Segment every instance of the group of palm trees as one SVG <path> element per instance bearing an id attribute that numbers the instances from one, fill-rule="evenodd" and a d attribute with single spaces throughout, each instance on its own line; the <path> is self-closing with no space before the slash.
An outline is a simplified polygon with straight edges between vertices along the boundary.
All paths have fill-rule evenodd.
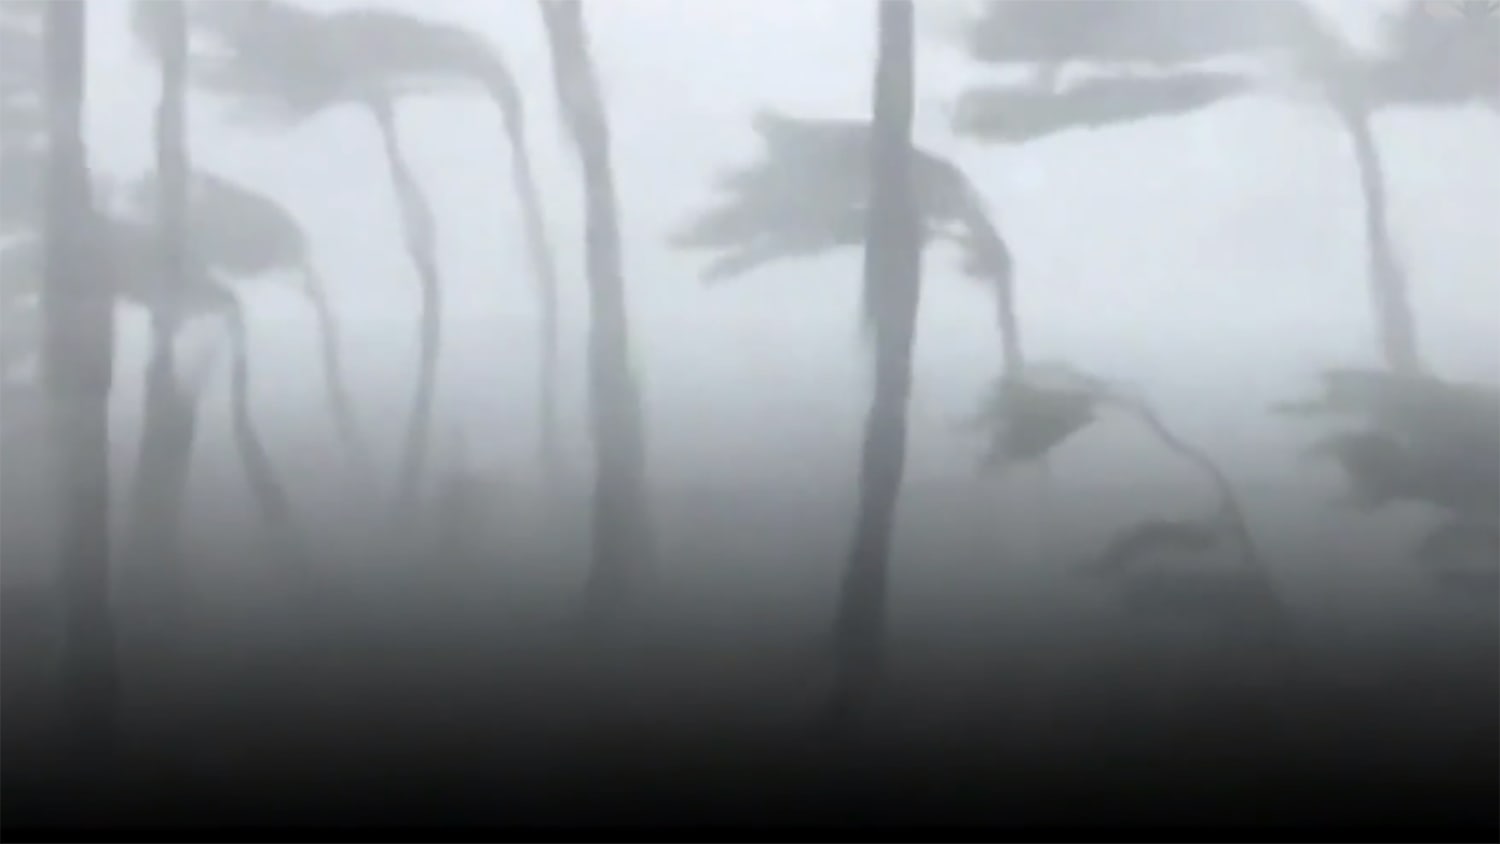
<path id="1" fill-rule="evenodd" d="M 556 466 L 557 273 L 527 150 L 524 98 L 494 47 L 466 30 L 377 9 L 322 13 L 277 0 L 198 3 L 164 0 L 136 3 L 133 28 L 160 65 L 156 174 L 121 195 L 90 176 L 83 131 L 86 2 L 5 3 L 6 331 L 29 306 L 39 317 L 39 346 L 7 348 L 7 390 L 14 360 L 39 357 L 58 450 L 68 690 L 82 746 L 97 751 L 109 743 L 118 687 L 109 599 L 108 414 L 115 302 L 129 300 L 150 310 L 153 343 L 146 379 L 146 419 L 132 500 L 131 556 L 151 560 L 170 590 L 196 415 L 195 379 L 173 351 L 183 322 L 202 314 L 224 319 L 232 337 L 236 441 L 260 512 L 281 560 L 303 570 L 310 561 L 290 500 L 255 432 L 248 399 L 248 365 L 234 282 L 288 270 L 298 273 L 318 317 L 331 411 L 355 464 L 370 467 L 341 373 L 338 324 L 294 215 L 262 195 L 191 166 L 186 125 L 189 85 L 233 103 L 260 124 L 283 127 L 347 103 L 365 109 L 382 139 L 407 250 L 421 290 L 420 367 L 394 497 L 397 517 L 416 512 L 426 466 L 442 341 L 442 277 L 433 208 L 402 153 L 398 107 L 406 98 L 452 87 L 477 91 L 495 103 L 504 130 L 543 321 L 539 404 L 545 460 Z M 835 724 L 851 724 L 879 678 L 891 537 L 903 471 L 911 362 L 926 243 L 945 239 L 963 251 L 967 273 L 993 289 L 1006 369 L 987 414 L 999 461 L 1041 458 L 1108 408 L 1123 409 L 1216 479 L 1223 505 L 1209 520 L 1142 526 L 1115 548 L 1229 537 L 1252 567 L 1258 561 L 1231 487 L 1210 460 L 1172 433 L 1143 400 L 1080 373 L 1027 364 L 1015 289 L 1025 273 L 986 210 L 980 191 L 955 164 L 912 146 L 917 31 L 911 0 L 880 0 L 872 117 L 867 121 L 811 120 L 765 112 L 756 120 L 768 157 L 724 180 L 727 202 L 694 220 L 676 242 L 722 252 L 706 276 L 736 276 L 773 260 L 857 245 L 865 249 L 863 303 L 876 366 L 859 483 L 860 501 L 836 623 L 840 681 L 830 709 Z M 1447 398 L 1465 420 L 1485 416 L 1491 396 L 1424 377 L 1406 282 L 1391 246 L 1370 114 L 1386 105 L 1498 105 L 1495 26 L 1453 27 L 1413 6 L 1397 17 L 1385 52 L 1366 57 L 1342 47 L 1297 0 L 1204 3 L 1199 0 L 1009 0 L 990 4 L 968 30 L 968 54 L 981 64 L 1031 66 L 1033 81 L 968 92 L 955 115 L 955 131 L 986 141 L 1028 142 L 1060 132 L 1179 115 L 1265 87 L 1268 66 L 1315 86 L 1348 127 L 1367 200 L 1371 297 L 1389 375 L 1341 373 L 1329 399 L 1378 415 L 1372 437 L 1405 468 L 1450 462 L 1431 433 L 1433 399 L 1416 416 L 1385 411 L 1418 388 Z M 591 621 L 617 618 L 652 551 L 643 415 L 634 374 L 608 123 L 579 0 L 539 0 L 560 110 L 577 153 L 584 189 L 590 419 L 595 461 L 592 513 L 593 563 L 585 595 Z M 1258 58 L 1255 71 L 1215 69 L 1215 59 Z M 1070 63 L 1092 66 L 1094 75 L 1064 85 L 1062 69 Z M 1352 473 L 1370 470 L 1346 448 L 1338 453 Z M 12 271 L 10 263 L 29 246 L 31 273 Z"/>
<path id="2" fill-rule="evenodd" d="M 383 140 L 406 241 L 422 292 L 420 375 L 397 485 L 397 514 L 415 511 L 426 460 L 441 340 L 441 281 L 433 210 L 402 154 L 395 105 L 439 80 L 474 84 L 497 104 L 511 149 L 512 173 L 522 205 L 545 321 L 541 403 L 549 455 L 555 448 L 556 275 L 528 158 L 522 99 L 502 60 L 484 40 L 460 29 L 373 9 L 325 15 L 281 2 L 189 4 L 176 0 L 135 4 L 132 29 L 157 59 L 161 73 L 156 175 L 134 191 L 135 215 L 109 209 L 90 174 L 82 128 L 88 4 L 81 2 L 5 3 L 6 75 L 6 168 L 30 171 L 6 188 L 9 270 L 6 278 L 8 327 L 40 316 L 40 346 L 18 345 L 5 361 L 10 389 L 43 388 L 59 461 L 62 589 L 67 626 L 66 699 L 77 705 L 73 733 L 88 754 L 108 749 L 118 698 L 110 577 L 108 430 L 114 308 L 121 299 L 143 304 L 151 314 L 152 352 L 146 376 L 146 418 L 132 498 L 131 556 L 149 560 L 164 595 L 179 587 L 177 544 L 196 419 L 194 381 L 180 366 L 174 344 L 184 322 L 200 313 L 225 316 L 235 345 L 235 431 L 252 489 L 283 561 L 308 564 L 289 499 L 254 431 L 247 400 L 248 363 L 232 279 L 297 269 L 319 315 L 333 414 L 357 461 L 365 460 L 340 370 L 337 325 L 294 217 L 256 192 L 191 168 L 185 117 L 190 82 L 242 105 L 253 115 L 283 125 L 348 102 L 368 109 Z M 541 2 L 561 108 L 579 153 L 587 211 L 584 243 L 593 315 L 589 360 L 597 466 L 594 501 L 595 560 L 588 591 L 591 618 L 613 614 L 650 539 L 644 495 L 644 444 L 638 391 L 632 375 L 609 135 L 580 2 Z M 197 56 L 192 35 L 212 41 L 217 51 Z M 40 379 L 10 378 L 34 360 Z"/>

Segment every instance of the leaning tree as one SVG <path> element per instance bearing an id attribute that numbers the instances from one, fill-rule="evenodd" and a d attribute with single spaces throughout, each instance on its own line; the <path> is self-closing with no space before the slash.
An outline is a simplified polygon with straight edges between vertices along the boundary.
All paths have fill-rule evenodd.
<path id="1" fill-rule="evenodd" d="M 394 108 L 402 98 L 457 87 L 478 87 L 499 109 L 511 147 L 513 175 L 525 219 L 527 240 L 543 304 L 542 407 L 546 448 L 555 449 L 555 288 L 553 266 L 528 156 L 521 97 L 507 66 L 492 45 L 467 30 L 380 9 L 358 9 L 321 13 L 276 0 L 238 0 L 194 6 L 193 28 L 210 42 L 194 80 L 200 87 L 236 105 L 246 122 L 277 128 L 291 127 L 345 103 L 359 106 L 369 114 L 381 138 L 400 211 L 407 251 L 418 272 L 422 297 L 418 382 L 402 454 L 396 505 L 403 513 L 413 510 L 420 492 L 436 395 L 442 321 L 442 291 L 433 208 L 404 155 Z"/>

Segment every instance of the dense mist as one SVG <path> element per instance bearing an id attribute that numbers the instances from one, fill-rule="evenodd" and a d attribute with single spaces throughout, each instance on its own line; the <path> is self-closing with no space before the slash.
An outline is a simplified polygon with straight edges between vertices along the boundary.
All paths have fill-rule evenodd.
<path id="1" fill-rule="evenodd" d="M 964 272 L 962 251 L 936 239 L 924 248 L 880 677 L 859 736 L 818 726 L 840 652 L 833 627 L 861 493 L 878 333 L 863 317 L 862 240 L 785 256 L 728 279 L 703 278 L 711 254 L 682 248 L 673 235 L 711 204 L 725 173 L 762 154 L 756 114 L 870 121 L 878 3 L 655 0 L 582 4 L 609 135 L 631 362 L 642 406 L 649 549 L 617 625 L 600 638 L 588 619 L 599 502 L 589 347 L 597 316 L 575 114 L 560 105 L 548 32 L 533 2 L 298 2 L 305 9 L 385 8 L 474 32 L 504 57 L 525 106 L 524 132 L 557 272 L 558 461 L 546 460 L 538 385 L 545 324 L 502 122 L 492 104 L 458 82 L 415 83 L 396 98 L 403 153 L 430 206 L 444 303 L 427 473 L 417 508 L 393 510 L 418 365 L 419 282 L 381 139 L 359 106 L 332 106 L 284 126 L 229 98 L 187 88 L 189 166 L 260 192 L 292 213 L 338 320 L 344 375 L 369 458 L 352 457 L 330 412 L 319 324 L 293 268 L 232 281 L 248 334 L 249 408 L 297 523 L 303 562 L 287 563 L 246 474 L 228 339 L 219 321 L 195 316 L 172 340 L 181 373 L 202 371 L 180 534 L 178 597 L 164 600 L 153 563 L 124 551 L 134 515 L 155 327 L 139 299 L 116 307 L 108 428 L 113 607 L 123 693 L 111 761 L 68 764 L 56 664 L 64 648 L 57 537 L 66 536 L 44 403 L 37 393 L 6 393 L 2 463 L 6 798 L 36 823 L 67 823 L 57 798 L 83 767 L 111 782 L 89 796 L 102 824 L 641 823 L 1081 823 L 1494 825 L 1500 613 L 1488 540 L 1461 582 L 1433 576 L 1413 551 L 1454 510 L 1494 520 L 1488 476 L 1500 487 L 1500 438 L 1446 439 L 1482 490 L 1459 504 L 1398 500 L 1360 507 L 1339 464 L 1309 451 L 1336 423 L 1276 412 L 1276 405 L 1316 394 L 1325 371 L 1385 368 L 1369 285 L 1367 197 L 1341 120 L 1279 60 L 1242 94 L 1182 113 L 1081 124 L 1011 144 L 963 135 L 951 127 L 960 94 L 1005 75 L 965 53 L 963 29 L 982 4 L 917 3 L 913 144 L 962 170 L 1009 248 L 1014 305 L 1031 363 L 1065 362 L 1145 402 L 1176 438 L 1168 442 L 1120 404 L 1040 457 L 985 470 L 993 434 L 973 421 L 1003 368 L 993 283 Z M 1414 312 L 1425 376 L 1491 395 L 1500 383 L 1500 125 L 1493 99 L 1372 109 L 1389 234 Z M 89 3 L 83 135 L 98 208 L 122 207 L 117 189 L 156 170 L 161 70 L 123 3 Z M 1213 475 L 1169 444 L 1182 440 L 1227 479 L 1277 611 L 1209 581 L 1202 598 L 1159 598 L 1090 572 L 1124 530 L 1151 520 L 1209 519 L 1223 503 Z M 1382 23 L 1404 4 L 1331 0 L 1308 4 L 1350 49 L 1377 54 Z M 1164 568 L 1228 570 L 1238 551 L 1214 546 L 1145 554 Z M 401 769 L 444 785 L 442 798 L 374 776 Z M 1115 72 L 1084 57 L 1061 70 L 1065 81 Z M 7 380 L 41 379 L 37 364 L 7 365 Z M 824 202 L 810 172 L 805 205 Z M 102 246 L 94 266 L 123 266 Z"/>

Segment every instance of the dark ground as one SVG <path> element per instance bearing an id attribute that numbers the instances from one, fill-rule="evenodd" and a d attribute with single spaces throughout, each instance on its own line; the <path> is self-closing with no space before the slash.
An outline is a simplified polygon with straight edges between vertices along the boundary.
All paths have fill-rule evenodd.
<path id="1" fill-rule="evenodd" d="M 1451 840 L 1465 828 L 1494 836 L 1500 790 L 1500 699 L 1495 684 L 1500 645 L 1475 636 L 1356 655 L 1323 654 L 1294 689 L 1230 655 L 1153 705 L 1147 687 L 1164 679 L 1139 650 L 1060 654 L 1075 670 L 1061 677 L 1012 659 L 1013 672 L 967 683 L 957 704 L 944 694 L 942 670 L 895 655 L 890 689 L 862 739 L 840 745 L 814 726 L 826 674 L 816 642 L 775 628 L 756 641 L 659 622 L 613 640 L 592 656 L 563 642 L 564 619 L 498 622 L 476 607 L 417 610 L 401 626 L 389 615 L 330 601 L 320 608 L 316 634 L 236 639 L 200 620 L 169 670 L 167 656 L 146 659 L 137 639 L 127 741 L 102 800 L 90 801 L 62 776 L 35 667 L 6 654 L 4 819 L 8 837 L 20 827 L 533 826 L 814 826 L 929 825 L 1033 828 L 1238 827 L 1260 835 L 1402 828 Z M 1319 665 L 1372 665 L 1351 680 Z"/>
<path id="2" fill-rule="evenodd" d="M 768 496 L 764 508 L 683 497 L 662 519 L 681 528 L 663 538 L 664 563 L 633 623 L 590 650 L 577 635 L 581 535 L 569 547 L 511 545 L 506 558 L 345 559 L 323 593 L 299 598 L 226 541 L 192 566 L 212 581 L 176 630 L 161 624 L 162 612 L 120 587 L 128 692 L 123 745 L 114 764 L 85 781 L 61 762 L 47 680 L 51 639 L 42 602 L 8 586 L 4 615 L 3 819 L 8 840 L 89 826 L 96 837 L 133 828 L 142 837 L 206 838 L 231 827 L 258 838 L 336 831 L 367 839 L 399 826 L 411 840 L 466 828 L 478 839 L 527 826 L 529 838 L 626 826 L 647 837 L 710 837 L 701 826 L 805 832 L 917 825 L 980 837 L 1214 839 L 1496 840 L 1500 808 L 1500 620 L 1493 596 L 1431 594 L 1404 567 L 1386 571 L 1364 559 L 1298 558 L 1296 533 L 1270 543 L 1279 571 L 1302 573 L 1293 603 L 1295 673 L 1230 617 L 1169 620 L 1128 615 L 1095 586 L 1074 582 L 1031 554 L 997 561 L 983 501 L 959 492 L 928 505 L 901 529 L 888 682 L 859 739 L 838 744 L 816 726 L 830 678 L 827 633 L 845 524 L 825 508 Z"/>

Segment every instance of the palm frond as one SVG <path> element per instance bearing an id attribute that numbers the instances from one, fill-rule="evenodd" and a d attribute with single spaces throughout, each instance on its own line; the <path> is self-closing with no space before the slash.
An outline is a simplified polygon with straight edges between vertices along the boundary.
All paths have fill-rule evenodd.
<path id="1" fill-rule="evenodd" d="M 1488 13 L 1449 19 L 1432 13 L 1425 3 L 1409 2 L 1386 20 L 1385 45 L 1368 66 L 1368 89 L 1376 105 L 1423 106 L 1451 106 L 1482 101 L 1493 108 L 1500 107 L 1500 14 Z"/>
<path id="2" fill-rule="evenodd" d="M 299 268 L 307 262 L 308 248 L 305 231 L 290 210 L 269 196 L 215 174 L 196 172 L 193 177 L 189 195 L 191 236 L 194 247 L 209 265 L 231 277 L 240 278 Z M 127 192 L 127 202 L 132 215 L 147 221 L 156 206 L 158 186 L 153 172 L 134 183 Z"/>
<path id="3" fill-rule="evenodd" d="M 1500 390 L 1492 385 L 1455 383 L 1424 376 L 1404 376 L 1381 371 L 1339 370 L 1323 373 L 1322 392 L 1311 400 L 1278 406 L 1279 412 L 1351 421 L 1359 426 L 1354 430 L 1342 429 L 1322 436 L 1309 451 L 1338 461 L 1349 479 L 1354 503 L 1371 508 L 1399 500 L 1424 501 L 1451 512 L 1466 514 L 1500 510 Z"/>
<path id="4" fill-rule="evenodd" d="M 1205 3 L 1194 0 L 1072 0 L 1063 4 L 1052 0 L 998 0 L 988 3 L 969 28 L 967 49 L 973 59 L 987 63 L 1049 64 L 1073 61 L 1100 63 L 1138 63 L 1159 66 L 1181 65 L 1227 56 L 1268 51 L 1299 43 L 1304 31 L 1317 24 L 1316 15 L 1306 4 L 1292 0 Z"/>
<path id="5" fill-rule="evenodd" d="M 989 141 L 1020 143 L 1075 129 L 1093 129 L 1157 118 L 1178 116 L 1195 111 L 1249 91 L 1255 81 L 1248 76 L 1224 72 L 1186 71 L 1162 77 L 1106 77 L 1087 80 L 1059 92 L 1015 85 L 977 88 L 961 94 L 953 113 L 952 128 L 959 134 Z"/>
<path id="6" fill-rule="evenodd" d="M 722 255 L 704 274 L 705 279 L 716 280 L 746 273 L 777 260 L 799 258 L 863 243 L 863 227 L 869 192 L 868 121 L 795 118 L 765 110 L 755 117 L 754 126 L 763 142 L 763 155 L 757 162 L 728 171 L 718 182 L 718 203 L 698 213 L 668 238 L 678 248 L 712 250 Z M 942 234 L 946 226 L 960 223 L 971 236 L 961 243 L 974 255 L 969 262 L 976 274 L 994 270 L 997 262 L 978 250 L 1002 251 L 1004 247 L 965 176 L 949 160 L 918 150 L 917 181 L 929 236 Z M 988 234 L 972 234 L 981 219 Z"/>
<path id="7" fill-rule="evenodd" d="M 991 444 L 981 467 L 990 471 L 1001 471 L 1016 463 L 1043 458 L 1094 422 L 1103 404 L 1111 399 L 1113 390 L 1107 383 L 1066 366 L 1028 366 L 1024 378 L 1004 377 L 998 379 L 976 415 L 975 424 L 987 433 Z"/>

